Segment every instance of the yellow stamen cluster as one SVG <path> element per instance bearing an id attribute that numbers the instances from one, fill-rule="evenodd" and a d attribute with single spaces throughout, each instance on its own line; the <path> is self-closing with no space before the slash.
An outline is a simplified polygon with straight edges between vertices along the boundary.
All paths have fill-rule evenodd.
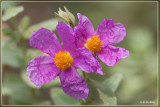
<path id="1" fill-rule="evenodd" d="M 65 51 L 63 52 L 59 51 L 59 53 L 57 54 L 55 54 L 54 61 L 56 65 L 61 71 L 65 70 L 70 67 L 72 62 L 73 62 L 73 60 L 70 54 L 71 53 L 69 53 Z"/>
<path id="2" fill-rule="evenodd" d="M 95 35 L 93 36 L 89 39 L 87 41 L 85 44 L 85 48 L 86 47 L 93 53 L 98 51 L 101 50 L 101 45 L 102 47 L 103 43 L 99 38 L 99 35 Z"/>

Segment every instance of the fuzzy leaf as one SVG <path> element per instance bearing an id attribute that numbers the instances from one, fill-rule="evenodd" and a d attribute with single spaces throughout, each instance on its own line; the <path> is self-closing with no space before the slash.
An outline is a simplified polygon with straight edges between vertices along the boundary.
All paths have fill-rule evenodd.
<path id="1" fill-rule="evenodd" d="M 8 9 L 9 7 L 14 6 L 17 4 L 15 2 L 11 2 L 3 1 L 2 4 L 2 10 L 4 10 L 4 11 Z"/>
<path id="2" fill-rule="evenodd" d="M 32 96 L 30 88 L 24 84 L 24 83 L 20 77 L 20 76 L 13 74 L 9 74 L 5 76 L 3 83 L 2 89 L 7 89 L 8 89 L 8 90 L 10 94 L 9 93 L 10 104 L 15 105 L 23 105 L 21 104 L 25 105 L 32 104 Z M 4 90 L 3 90 L 3 94 L 5 93 Z"/>
<path id="3" fill-rule="evenodd" d="M 23 71 L 21 74 L 21 76 L 24 81 L 29 87 L 39 89 L 41 87 L 38 87 L 30 81 L 29 77 L 27 75 L 27 71 Z"/>
<path id="4" fill-rule="evenodd" d="M 97 89 L 97 87 L 95 87 L 95 86 L 92 82 L 88 81 L 87 84 L 88 82 L 89 92 L 88 99 L 85 100 L 87 101 L 83 101 L 82 99 L 82 104 L 85 105 L 102 105 L 105 103 L 101 100 L 103 99 L 100 99 L 100 97 L 99 93 Z"/>
<path id="5" fill-rule="evenodd" d="M 116 105 L 117 101 L 117 99 L 115 95 L 109 87 L 102 83 L 91 79 L 88 80 L 92 83 L 90 84 L 94 84 L 94 87 L 100 90 L 98 91 L 100 94 L 100 98 L 104 100 L 102 101 L 106 103 L 103 104 L 108 105 Z M 99 92 L 100 91 L 102 92 Z"/>
<path id="6" fill-rule="evenodd" d="M 5 21 L 6 21 L 14 17 L 20 13 L 24 10 L 24 7 L 22 6 L 14 6 L 10 7 L 7 9 L 2 17 L 2 20 Z"/>
<path id="7" fill-rule="evenodd" d="M 51 91 L 51 97 L 53 101 L 56 105 L 80 105 L 79 101 L 77 100 L 79 99 L 76 99 L 64 93 L 62 89 L 60 88 L 52 88 Z"/>
<path id="8" fill-rule="evenodd" d="M 122 74 L 118 73 L 116 74 L 115 74 L 109 78 L 103 81 L 103 84 L 107 85 L 113 92 L 115 92 L 119 85 L 122 79 Z"/>
<path id="9" fill-rule="evenodd" d="M 22 54 L 22 50 L 19 50 L 21 49 L 15 46 L 3 46 L 2 49 L 2 63 L 13 67 L 17 67 L 21 66 L 20 60 L 21 61 L 23 55 Z"/>
<path id="10" fill-rule="evenodd" d="M 13 31 L 11 29 L 7 28 L 3 28 L 2 31 L 5 36 L 8 36 L 12 38 L 15 36 Z"/>
<path id="11" fill-rule="evenodd" d="M 44 28 L 48 29 L 52 31 L 56 30 L 56 26 L 58 23 L 59 22 L 55 19 L 51 19 L 47 20 L 37 24 L 31 26 L 25 31 L 24 36 L 25 38 L 29 39 L 31 35 L 32 32 L 37 30 L 43 27 Z"/>
<path id="12" fill-rule="evenodd" d="M 19 28 L 21 32 L 25 31 L 28 27 L 30 23 L 30 19 L 29 16 L 24 16 L 21 21 L 19 25 Z"/>

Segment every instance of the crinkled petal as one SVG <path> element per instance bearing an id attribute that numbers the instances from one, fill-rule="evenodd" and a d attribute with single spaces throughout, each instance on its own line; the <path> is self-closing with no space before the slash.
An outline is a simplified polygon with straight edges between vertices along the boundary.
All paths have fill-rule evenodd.
<path id="1" fill-rule="evenodd" d="M 30 46 L 31 46 L 40 50 L 45 53 L 49 54 L 49 55 L 54 57 L 54 54 L 60 52 L 58 51 L 62 49 L 62 48 L 60 43 L 58 39 L 55 34 L 51 31 L 47 29 L 43 28 L 39 29 L 38 31 L 34 31 L 31 36 L 30 41 Z"/>
<path id="2" fill-rule="evenodd" d="M 90 73 L 94 72 L 98 74 L 103 75 L 104 73 L 103 74 L 101 66 L 97 60 L 93 55 L 87 48 L 84 47 L 82 48 L 77 49 L 73 55 L 72 55 L 74 60 L 73 65 L 78 68 L 85 72 Z"/>
<path id="3" fill-rule="evenodd" d="M 86 82 L 78 73 L 74 67 L 70 67 L 69 69 L 63 71 L 59 76 L 61 81 L 61 85 L 65 93 L 69 95 L 78 99 L 87 99 L 88 97 L 89 90 Z"/>
<path id="4" fill-rule="evenodd" d="M 47 83 L 55 79 L 57 75 L 58 76 L 60 72 L 60 71 L 56 66 L 54 63 L 54 59 L 52 57 L 48 56 L 39 56 L 35 58 L 30 61 L 27 68 L 27 74 L 31 81 L 37 86 L 41 86 L 45 83 Z"/>
<path id="5" fill-rule="evenodd" d="M 56 28 L 57 28 L 57 31 L 59 36 L 62 41 L 64 49 L 65 49 L 71 52 L 76 49 L 75 43 L 75 39 L 73 31 L 71 27 L 67 24 L 65 24 L 65 23 L 60 21 L 59 23 L 58 21 L 58 24 Z"/>
<path id="6" fill-rule="evenodd" d="M 104 45 L 105 47 L 105 45 L 109 45 L 116 44 L 123 40 L 126 35 L 126 29 L 124 25 L 120 23 L 115 23 L 114 25 L 114 19 L 108 19 L 110 20 L 104 19 L 100 24 L 97 29 L 96 34 L 99 35 L 100 35 L 100 39 L 103 41 Z"/>
<path id="7" fill-rule="evenodd" d="M 89 19 L 85 16 L 79 13 L 77 14 L 79 19 L 78 27 L 77 25 L 74 29 L 76 40 L 76 45 L 79 47 L 83 47 L 85 42 L 88 40 L 86 39 L 88 39 L 93 36 L 94 36 L 94 28 L 92 24 Z"/>
<path id="8" fill-rule="evenodd" d="M 109 66 L 114 66 L 119 60 L 127 58 L 129 55 L 129 51 L 124 48 L 116 47 L 109 45 L 105 47 L 101 49 L 102 50 L 98 52 L 97 55 L 100 60 L 104 63 Z"/>

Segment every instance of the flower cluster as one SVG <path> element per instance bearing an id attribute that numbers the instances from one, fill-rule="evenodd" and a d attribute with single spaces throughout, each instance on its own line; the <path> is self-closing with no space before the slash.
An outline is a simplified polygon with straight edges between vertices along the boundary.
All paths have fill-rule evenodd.
<path id="1" fill-rule="evenodd" d="M 61 21 L 59 21 L 56 28 L 59 36 L 62 41 L 62 46 L 55 33 L 45 28 L 42 28 L 37 31 L 33 32 L 30 39 L 30 46 L 36 48 L 49 55 L 50 56 L 42 55 L 44 56 L 39 56 L 31 60 L 28 65 L 27 70 L 27 74 L 32 82 L 37 86 L 41 86 L 45 83 L 47 83 L 53 80 L 58 76 L 60 77 L 61 85 L 65 93 L 69 95 L 78 99 L 88 99 L 89 90 L 86 82 L 77 72 L 76 67 L 87 73 L 91 73 L 93 72 L 98 74 L 103 75 L 102 69 L 96 57 L 96 56 L 104 63 L 109 66 L 113 66 L 115 64 L 121 59 L 127 58 L 129 55 L 129 51 L 123 48 L 111 46 L 118 43 L 123 40 L 126 35 L 126 30 L 124 26 L 120 23 L 114 23 L 114 19 L 105 19 L 101 22 L 96 31 L 94 31 L 93 25 L 87 17 L 79 13 L 78 14 L 79 21 L 78 26 L 74 27 L 74 30 L 67 24 Z"/>

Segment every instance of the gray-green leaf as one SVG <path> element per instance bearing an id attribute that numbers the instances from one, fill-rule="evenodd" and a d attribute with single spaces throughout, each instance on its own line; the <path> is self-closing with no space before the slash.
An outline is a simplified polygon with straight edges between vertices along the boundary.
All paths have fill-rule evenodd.
<path id="1" fill-rule="evenodd" d="M 22 6 L 14 6 L 10 7 L 7 9 L 2 17 L 2 20 L 5 21 L 6 21 L 14 17 L 20 13 L 24 10 L 24 7 Z"/>
<path id="2" fill-rule="evenodd" d="M 88 81 L 87 83 L 88 83 L 89 92 L 88 99 L 84 100 L 81 100 L 81 104 L 84 105 L 103 105 L 104 103 L 100 97 L 99 93 L 97 89 L 97 87 L 95 87 L 95 86 L 92 82 Z"/>
<path id="3" fill-rule="evenodd" d="M 101 101 L 105 102 L 104 101 L 106 102 L 103 104 L 108 105 L 116 105 L 117 103 L 117 99 L 115 95 L 111 89 L 107 86 L 104 84 L 99 82 L 92 79 L 90 79 L 88 80 L 92 83 L 90 84 L 94 84 L 94 87 L 98 89 L 100 90 L 98 91 L 102 91 L 98 93 L 100 93 L 100 98 L 104 100 Z M 104 96 L 105 94 L 105 98 Z"/>
<path id="4" fill-rule="evenodd" d="M 62 89 L 60 88 L 54 87 L 56 88 L 52 88 L 51 91 L 51 97 L 53 100 L 54 104 L 59 105 L 80 105 L 79 101 L 77 100 L 79 99 L 76 99 L 64 93 Z"/>
<path id="5" fill-rule="evenodd" d="M 2 30 L 3 34 L 12 38 L 14 38 L 15 34 L 14 33 L 11 29 L 7 28 L 3 28 Z"/>
<path id="6" fill-rule="evenodd" d="M 109 78 L 103 81 L 103 84 L 107 85 L 113 92 L 115 92 L 119 85 L 122 79 L 122 74 L 118 73 L 116 74 L 115 74 Z"/>
<path id="7" fill-rule="evenodd" d="M 24 33 L 22 32 L 25 31 L 28 27 L 30 23 L 30 19 L 29 16 L 24 16 L 21 21 L 19 25 L 19 28 L 20 32 Z"/>
<path id="8" fill-rule="evenodd" d="M 7 46 L 3 46 L 2 49 L 2 63 L 13 67 L 17 67 L 21 66 L 21 63 L 20 62 L 23 56 L 22 51 L 23 50 L 19 50 L 21 49 L 15 46 L 11 46 L 5 45 Z"/>
<path id="9" fill-rule="evenodd" d="M 8 9 L 9 7 L 14 6 L 17 4 L 15 2 L 11 2 L 3 1 L 2 4 L 2 10 L 4 10 L 4 11 Z"/>
<path id="10" fill-rule="evenodd" d="M 56 29 L 56 26 L 58 23 L 57 19 L 50 19 L 48 20 L 47 20 L 37 24 L 31 26 L 25 31 L 24 36 L 25 38 L 29 39 L 33 31 L 39 30 L 41 27 L 42 29 L 42 27 L 50 30 L 53 31 Z"/>
<path id="11" fill-rule="evenodd" d="M 25 105 L 32 104 L 32 96 L 30 88 L 24 84 L 24 83 L 20 77 L 20 76 L 13 74 L 9 74 L 7 75 L 6 75 L 4 79 L 2 88 L 3 90 L 3 95 L 5 95 L 5 94 L 9 96 L 10 102 L 10 104 L 17 105 L 23 105 L 21 104 Z M 8 90 L 5 90 L 6 89 Z"/>
<path id="12" fill-rule="evenodd" d="M 23 71 L 21 74 L 21 76 L 24 81 L 28 86 L 32 88 L 36 88 L 39 89 L 41 87 L 37 87 L 34 83 L 33 84 L 27 75 L 27 71 Z"/>

